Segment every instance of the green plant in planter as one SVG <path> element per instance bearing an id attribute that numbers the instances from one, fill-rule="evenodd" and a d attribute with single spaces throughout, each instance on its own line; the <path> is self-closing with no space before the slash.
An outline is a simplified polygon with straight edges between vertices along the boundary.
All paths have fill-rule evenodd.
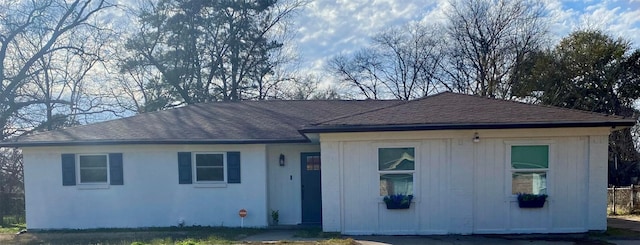
<path id="1" fill-rule="evenodd" d="M 385 203 L 387 207 L 387 209 L 406 209 L 410 208 L 410 205 L 413 198 L 413 195 L 398 194 L 394 194 L 392 195 L 388 195 L 383 198 L 383 200 Z"/>
<path id="2" fill-rule="evenodd" d="M 271 213 L 272 221 L 273 225 L 278 225 L 279 221 L 279 210 L 272 210 Z"/>
<path id="3" fill-rule="evenodd" d="M 520 208 L 539 208 L 543 207 L 545 202 L 548 195 L 544 194 L 534 194 L 522 193 L 518 193 L 517 196 L 518 203 Z"/>

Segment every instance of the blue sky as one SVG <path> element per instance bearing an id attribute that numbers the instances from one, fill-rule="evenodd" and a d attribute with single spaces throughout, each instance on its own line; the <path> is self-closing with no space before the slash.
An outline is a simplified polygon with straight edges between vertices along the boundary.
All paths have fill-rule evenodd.
<path id="1" fill-rule="evenodd" d="M 298 53 L 302 60 L 300 67 L 318 73 L 322 73 L 328 59 L 340 53 L 347 53 L 360 49 L 366 45 L 373 34 L 388 27 L 399 25 L 413 21 L 436 22 L 444 20 L 443 10 L 447 7 L 447 0 L 313 0 L 294 20 L 297 31 L 294 42 Z M 572 31 L 588 28 L 595 28 L 603 30 L 608 34 L 631 41 L 634 48 L 640 48 L 640 0 L 608 0 L 600 1 L 588 0 L 584 1 L 574 0 L 559 1 L 555 0 L 542 0 L 546 6 L 551 24 L 550 28 L 552 45 Z"/>

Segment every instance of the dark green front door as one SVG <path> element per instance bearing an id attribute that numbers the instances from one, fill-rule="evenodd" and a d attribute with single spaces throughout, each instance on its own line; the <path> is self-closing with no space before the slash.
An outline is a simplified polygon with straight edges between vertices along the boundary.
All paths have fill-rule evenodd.
<path id="1" fill-rule="evenodd" d="M 302 224 L 321 224 L 322 216 L 321 184 L 321 168 L 320 153 L 315 152 L 313 153 L 301 153 L 301 180 L 302 202 Z"/>

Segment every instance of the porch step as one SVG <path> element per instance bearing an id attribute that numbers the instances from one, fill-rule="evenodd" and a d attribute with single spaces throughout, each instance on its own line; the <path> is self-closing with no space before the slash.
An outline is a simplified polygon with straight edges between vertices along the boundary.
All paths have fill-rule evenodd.
<path id="1" fill-rule="evenodd" d="M 316 228 L 321 229 L 322 227 L 322 225 L 320 224 L 299 224 L 297 225 L 270 225 L 266 228 L 272 230 L 291 230 L 310 229 Z"/>

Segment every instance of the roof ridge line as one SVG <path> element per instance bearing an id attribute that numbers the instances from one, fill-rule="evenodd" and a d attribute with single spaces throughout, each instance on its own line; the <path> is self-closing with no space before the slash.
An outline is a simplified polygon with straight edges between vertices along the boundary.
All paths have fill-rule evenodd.
<path id="1" fill-rule="evenodd" d="M 530 103 L 519 101 L 508 99 L 504 99 L 488 97 L 472 94 L 459 93 L 455 93 L 451 92 L 451 93 L 459 95 L 463 95 L 473 97 L 496 101 L 508 102 L 517 104 L 534 106 L 546 108 L 556 109 L 563 110 L 580 113 L 596 115 L 607 117 L 616 117 L 624 119 L 631 118 L 633 117 L 628 117 L 614 114 L 610 114 L 598 112 L 584 110 L 572 108 L 568 108 L 559 106 L 533 103 Z"/>
<path id="2" fill-rule="evenodd" d="M 337 120 L 355 116 L 364 114 L 381 110 L 396 107 L 402 105 L 408 104 L 413 102 L 422 100 L 440 95 L 447 93 L 453 93 L 448 91 L 447 91 L 435 94 L 426 96 L 413 100 L 398 100 L 398 103 L 392 105 L 379 107 L 374 109 L 362 111 L 357 113 L 350 114 L 344 115 L 329 119 L 321 121 L 316 122 L 309 125 L 317 126 L 317 125 L 326 123 Z M 383 100 L 375 100 L 378 101 L 385 101 Z M 394 100 L 390 100 L 388 101 L 392 101 Z"/>

